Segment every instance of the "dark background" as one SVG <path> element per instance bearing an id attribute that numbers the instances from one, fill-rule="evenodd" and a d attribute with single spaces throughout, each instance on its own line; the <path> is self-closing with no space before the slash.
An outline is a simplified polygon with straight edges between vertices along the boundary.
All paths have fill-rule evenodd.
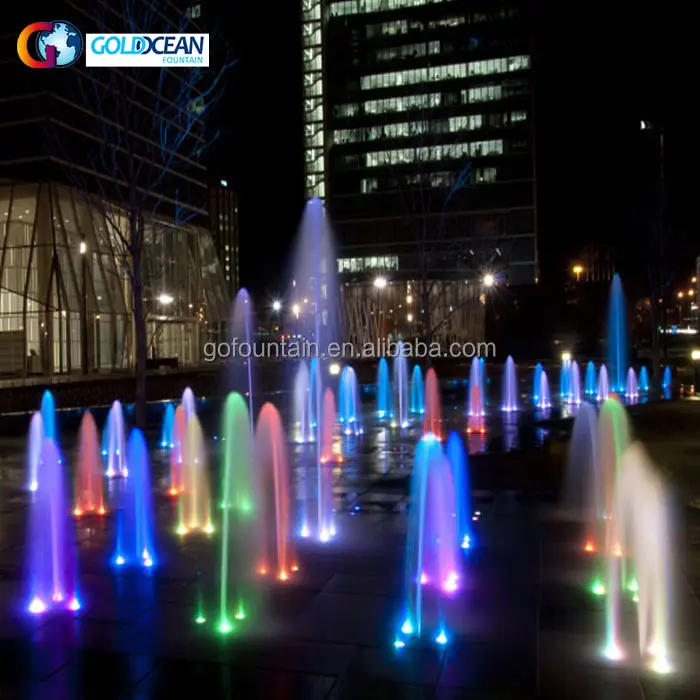
<path id="1" fill-rule="evenodd" d="M 585 244 L 611 245 L 616 253 L 616 264 L 631 295 L 645 292 L 649 256 L 648 225 L 657 202 L 658 142 L 654 134 L 638 130 L 643 118 L 665 125 L 666 177 L 674 269 L 683 279 L 690 275 L 698 249 L 692 202 L 698 179 L 694 165 L 695 121 L 690 103 L 694 82 L 691 51 L 696 28 L 688 2 L 621 2 L 613 0 L 541 0 L 533 3 L 532 31 L 536 72 L 536 122 L 541 280 L 553 293 L 570 273 L 571 262 Z M 243 283 L 255 294 L 271 295 L 280 289 L 279 277 L 293 243 L 303 204 L 300 1 L 279 2 L 273 12 L 267 3 L 236 3 L 214 0 L 221 5 L 220 21 L 233 32 L 233 44 L 240 60 L 227 95 L 227 109 L 231 117 L 231 161 L 240 174 Z"/>

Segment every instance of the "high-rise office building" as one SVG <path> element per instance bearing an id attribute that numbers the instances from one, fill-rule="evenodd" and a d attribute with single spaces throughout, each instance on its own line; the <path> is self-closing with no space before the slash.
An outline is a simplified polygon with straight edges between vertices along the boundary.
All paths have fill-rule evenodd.
<path id="1" fill-rule="evenodd" d="M 353 285 L 365 286 L 363 303 L 352 302 L 365 315 L 402 314 L 404 321 L 392 320 L 387 326 L 408 335 L 419 321 L 448 331 L 448 335 L 479 335 L 478 301 L 493 283 L 519 285 L 538 281 L 531 62 L 525 5 L 517 0 L 369 0 L 303 0 L 305 172 L 307 195 L 325 198 L 340 242 L 338 268 L 350 298 L 360 293 Z M 416 297 L 412 311 L 406 309 L 406 299 Z M 378 284 L 366 284 L 379 275 Z"/>
<path id="2" fill-rule="evenodd" d="M 210 186 L 210 200 L 209 204 L 210 224 L 210 229 L 214 243 L 224 274 L 227 288 L 230 299 L 234 298 L 240 286 L 239 251 L 238 200 L 235 190 L 228 179 L 221 179 L 214 184 Z"/>

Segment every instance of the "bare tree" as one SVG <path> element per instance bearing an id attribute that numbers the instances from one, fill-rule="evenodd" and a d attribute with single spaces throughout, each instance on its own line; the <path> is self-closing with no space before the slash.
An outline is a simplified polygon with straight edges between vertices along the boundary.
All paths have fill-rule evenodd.
<path id="1" fill-rule="evenodd" d="M 465 306 L 474 302 L 473 290 L 458 290 L 456 282 L 442 272 L 447 260 L 455 271 L 461 268 L 464 272 L 461 281 L 469 274 L 493 263 L 498 254 L 478 246 L 476 241 L 467 240 L 472 231 L 456 231 L 452 223 L 456 213 L 463 209 L 468 189 L 472 188 L 475 178 L 468 152 L 463 144 L 444 144 L 444 120 L 429 114 L 421 108 L 410 111 L 411 142 L 409 147 L 401 137 L 392 139 L 388 145 L 403 155 L 410 154 L 410 158 L 391 159 L 385 166 L 390 189 L 396 192 L 407 238 L 414 242 L 417 265 L 418 298 L 420 302 L 420 318 L 424 340 L 429 343 L 445 331 L 455 315 L 463 311 Z M 450 161 L 450 166 L 439 169 L 439 160 Z M 390 124 L 385 127 L 391 137 Z"/>
<path id="2" fill-rule="evenodd" d="M 206 214 L 206 193 L 181 192 L 181 188 L 194 187 L 195 180 L 186 171 L 203 171 L 201 157 L 216 141 L 219 135 L 207 129 L 207 119 L 222 96 L 223 77 L 235 62 L 224 56 L 217 69 L 189 67 L 167 68 L 93 69 L 76 71 L 77 106 L 89 116 L 85 123 L 92 145 L 86 156 L 87 168 L 68 167 L 67 173 L 73 184 L 85 194 L 90 204 L 105 220 L 114 251 L 129 282 L 135 332 L 136 406 L 136 424 L 144 425 L 145 415 L 148 341 L 147 332 L 147 311 L 144 301 L 146 279 L 144 259 L 148 236 L 158 236 L 156 221 L 167 221 L 170 226 L 178 227 Z M 100 0 L 98 26 L 101 32 L 118 31 L 137 34 L 193 32 L 192 26 L 185 15 L 170 23 L 166 18 L 174 6 L 159 0 L 119 0 L 117 11 L 111 1 Z"/>

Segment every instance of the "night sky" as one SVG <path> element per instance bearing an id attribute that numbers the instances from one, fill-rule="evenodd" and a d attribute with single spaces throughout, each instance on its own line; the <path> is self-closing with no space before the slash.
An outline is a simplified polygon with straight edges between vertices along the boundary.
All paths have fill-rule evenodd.
<path id="1" fill-rule="evenodd" d="M 689 204 L 698 180 L 690 159 L 692 112 L 688 106 L 691 33 L 696 25 L 665 2 L 569 1 L 545 0 L 535 3 L 535 60 L 538 68 L 536 109 L 539 203 L 539 241 L 543 283 L 553 283 L 569 273 L 569 263 L 585 243 L 613 243 L 617 251 L 617 264 L 629 286 L 643 288 L 647 255 L 644 228 L 658 167 L 656 138 L 638 131 L 641 118 L 665 124 L 666 170 L 673 210 L 673 247 L 679 259 L 678 275 L 690 275 L 697 248 Z M 295 234 L 302 205 L 300 2 L 277 3 L 273 18 L 266 3 L 250 3 L 228 10 L 240 61 L 228 98 L 230 110 L 236 117 L 233 159 L 240 168 L 243 282 L 256 293 L 273 293 Z"/>

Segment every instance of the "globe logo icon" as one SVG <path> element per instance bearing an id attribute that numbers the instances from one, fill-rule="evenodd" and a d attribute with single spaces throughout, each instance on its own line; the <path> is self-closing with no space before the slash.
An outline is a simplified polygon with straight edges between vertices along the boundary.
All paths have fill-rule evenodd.
<path id="1" fill-rule="evenodd" d="M 84 41 L 81 32 L 73 25 L 64 21 L 54 21 L 52 31 L 43 31 L 38 33 L 36 43 L 37 52 L 42 60 L 46 60 L 47 46 L 53 46 L 56 50 L 56 67 L 64 68 L 69 67 L 76 63 L 82 55 L 84 48 Z"/>

